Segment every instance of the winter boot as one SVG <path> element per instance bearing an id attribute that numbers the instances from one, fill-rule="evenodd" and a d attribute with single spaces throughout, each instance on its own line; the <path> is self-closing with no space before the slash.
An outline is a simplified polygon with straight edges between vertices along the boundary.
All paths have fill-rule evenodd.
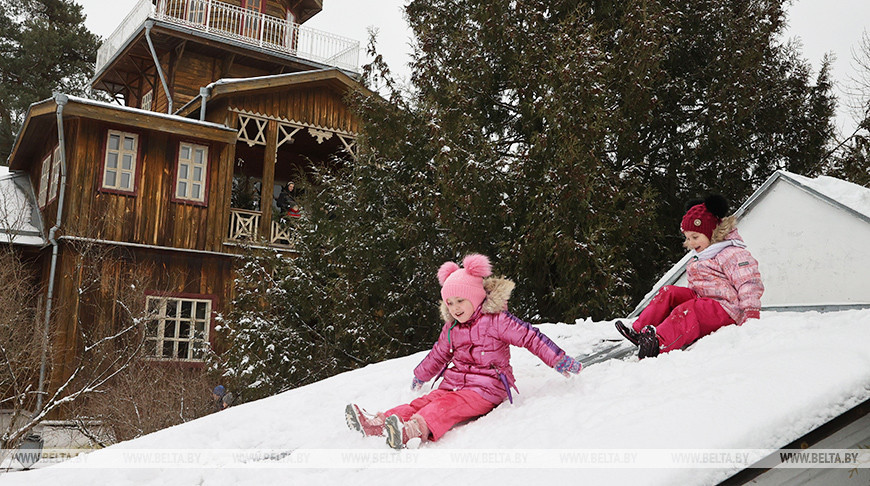
<path id="1" fill-rule="evenodd" d="M 347 404 L 345 411 L 346 421 L 349 428 L 357 431 L 361 433 L 365 436 L 382 436 L 384 433 L 384 419 L 383 414 L 371 415 L 366 413 L 354 404 Z"/>
<path id="2" fill-rule="evenodd" d="M 407 422 L 403 422 L 397 415 L 392 415 L 386 418 L 385 429 L 387 438 L 386 441 L 389 446 L 394 449 L 401 449 L 405 447 L 411 448 L 415 448 L 419 447 L 420 443 L 428 438 L 429 430 L 422 417 L 416 415 L 410 418 Z"/>
<path id="3" fill-rule="evenodd" d="M 648 325 L 643 328 L 639 334 L 639 344 L 638 358 L 641 359 L 658 356 L 660 352 L 660 346 L 655 329 L 652 325 Z"/>
<path id="4" fill-rule="evenodd" d="M 630 328 L 624 325 L 622 321 L 617 320 L 615 323 L 615 327 L 622 336 L 636 346 L 638 345 L 640 340 L 640 336 L 637 332 Z"/>

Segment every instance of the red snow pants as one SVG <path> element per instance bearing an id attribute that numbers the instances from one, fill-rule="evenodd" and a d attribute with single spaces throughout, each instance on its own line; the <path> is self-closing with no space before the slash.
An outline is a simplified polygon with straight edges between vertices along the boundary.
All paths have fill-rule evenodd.
<path id="1" fill-rule="evenodd" d="M 385 412 L 386 416 L 396 415 L 403 421 L 407 421 L 415 414 L 420 416 L 425 420 L 433 440 L 437 440 L 452 427 L 458 423 L 485 415 L 497 405 L 486 400 L 477 393 L 471 390 L 464 390 L 452 391 L 437 389 L 412 401 L 408 404 L 398 406 Z"/>
<path id="2" fill-rule="evenodd" d="M 692 290 L 677 286 L 663 286 L 633 324 L 634 330 L 639 332 L 644 326 L 651 325 L 655 327 L 660 346 L 661 352 L 668 352 L 674 349 L 679 349 L 727 325 L 736 323 L 717 301 L 707 298 L 698 298 Z"/>

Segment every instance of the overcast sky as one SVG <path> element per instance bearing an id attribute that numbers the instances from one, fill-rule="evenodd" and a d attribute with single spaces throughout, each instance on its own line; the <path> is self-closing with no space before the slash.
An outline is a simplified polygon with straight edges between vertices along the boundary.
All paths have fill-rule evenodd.
<path id="1" fill-rule="evenodd" d="M 833 67 L 834 76 L 838 84 L 835 92 L 840 100 L 838 124 L 842 130 L 851 130 L 855 123 L 846 105 L 846 93 L 850 79 L 855 77 L 852 49 L 858 47 L 863 32 L 870 29 L 870 0 L 795 0 L 789 10 L 789 37 L 798 38 L 802 42 L 804 55 L 817 71 L 825 53 L 832 53 L 837 57 Z M 409 70 L 407 65 L 411 33 L 403 16 L 402 7 L 408 0 L 323 0 L 324 9 L 304 25 L 358 40 L 364 48 L 368 38 L 367 31 L 370 27 L 379 30 L 378 49 L 389 64 L 392 71 L 401 78 L 407 78 Z M 75 0 L 82 5 L 87 16 L 86 25 L 91 31 L 104 38 L 109 36 L 138 0 Z M 361 62 L 367 61 L 361 53 Z M 113 8 L 106 8 L 110 1 Z"/>

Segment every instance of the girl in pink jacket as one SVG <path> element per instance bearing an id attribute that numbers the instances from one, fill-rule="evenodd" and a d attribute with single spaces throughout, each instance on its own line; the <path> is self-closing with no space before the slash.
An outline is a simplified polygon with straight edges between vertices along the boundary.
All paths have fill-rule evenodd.
<path id="1" fill-rule="evenodd" d="M 751 255 L 736 229 L 736 220 L 733 216 L 725 217 L 728 211 L 727 201 L 722 196 L 712 195 L 701 201 L 692 201 L 680 225 L 685 237 L 684 246 L 694 254 L 686 268 L 689 287 L 663 286 L 630 329 L 617 320 L 616 326 L 621 334 L 639 347 L 638 358 L 653 357 L 661 353 L 684 347 L 726 325 L 735 324 L 742 325 L 746 320 L 759 318 L 760 300 L 764 289 L 756 260 Z"/>
<path id="2" fill-rule="evenodd" d="M 414 371 L 412 390 L 419 390 L 426 381 L 444 377 L 437 389 L 410 402 L 377 415 L 367 415 L 355 404 L 346 405 L 346 419 L 349 427 L 366 435 L 387 435 L 387 444 L 396 449 L 428 440 L 437 440 L 456 424 L 485 415 L 505 399 L 512 400 L 511 388 L 516 389 L 510 359 L 510 345 L 525 347 L 549 366 L 566 376 L 580 372 L 581 364 L 569 356 L 536 328 L 507 312 L 507 303 L 515 283 L 503 278 L 492 277 L 489 259 L 483 255 L 471 254 L 463 259 L 463 268 L 452 262 L 445 262 L 437 272 L 441 286 L 441 313 L 445 322 L 439 337 L 432 349 Z"/>

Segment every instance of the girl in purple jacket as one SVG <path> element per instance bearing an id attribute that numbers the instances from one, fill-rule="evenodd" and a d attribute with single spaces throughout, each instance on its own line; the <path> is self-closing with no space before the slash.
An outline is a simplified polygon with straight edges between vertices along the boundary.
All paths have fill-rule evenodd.
<path id="1" fill-rule="evenodd" d="M 621 334 L 640 348 L 637 356 L 641 359 L 684 347 L 726 325 L 735 324 L 742 325 L 746 320 L 759 318 L 761 297 L 764 289 L 756 260 L 752 256 L 737 231 L 735 216 L 724 217 L 728 211 L 727 201 L 720 195 L 712 195 L 701 201 L 692 201 L 680 224 L 685 237 L 684 246 L 694 255 L 686 268 L 689 287 L 663 286 L 629 329 L 619 320 L 615 324 Z"/>
<path id="2" fill-rule="evenodd" d="M 510 359 L 510 345 L 525 347 L 549 366 L 566 376 L 580 372 L 581 364 L 569 356 L 536 328 L 507 312 L 507 303 L 515 283 L 503 278 L 491 277 L 491 267 L 487 256 L 472 254 L 464 257 L 462 269 L 454 262 L 445 262 L 437 272 L 441 286 L 441 314 L 445 322 L 439 337 L 430 352 L 415 369 L 411 389 L 418 390 L 430 379 L 444 377 L 437 389 L 410 402 L 376 415 L 367 415 L 355 404 L 346 405 L 346 419 L 349 427 L 366 435 L 387 435 L 387 444 L 396 449 L 428 440 L 437 440 L 456 424 L 485 415 L 507 398 L 512 401 L 511 388 L 516 389 Z"/>

